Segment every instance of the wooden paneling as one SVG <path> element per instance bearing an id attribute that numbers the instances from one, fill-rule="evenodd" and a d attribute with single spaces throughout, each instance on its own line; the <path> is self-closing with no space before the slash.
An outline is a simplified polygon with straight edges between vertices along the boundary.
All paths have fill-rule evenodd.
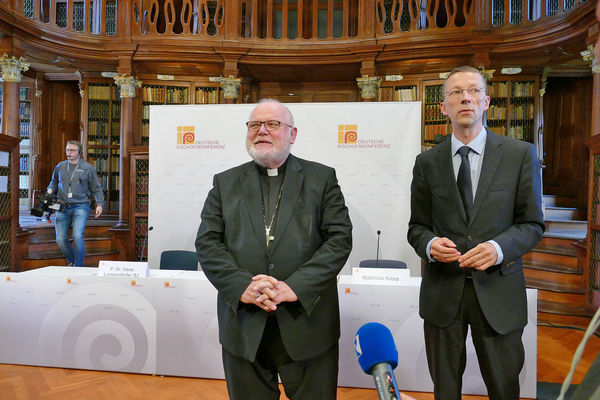
<path id="1" fill-rule="evenodd" d="M 353 102 L 358 101 L 358 88 L 356 82 L 283 82 L 262 82 L 258 88 L 259 98 L 274 98 L 282 102 Z"/>
<path id="2" fill-rule="evenodd" d="M 48 131 L 41 134 L 48 139 L 47 144 L 43 149 L 51 149 L 51 155 L 48 160 L 49 169 L 44 168 L 42 176 L 42 180 L 47 185 L 50 181 L 52 172 L 55 166 L 61 161 L 66 159 L 65 150 L 67 140 L 81 140 L 80 133 L 80 104 L 81 100 L 76 82 L 48 82 L 47 89 L 49 101 L 46 103 L 49 117 Z"/>
<path id="3" fill-rule="evenodd" d="M 557 195 L 571 198 L 571 207 L 585 208 L 587 201 L 587 176 L 588 154 L 584 142 L 590 135 L 590 122 L 592 87 L 592 77 L 583 78 L 549 78 L 546 93 L 544 97 L 545 135 L 546 167 L 543 172 L 544 186 L 544 193 Z"/>

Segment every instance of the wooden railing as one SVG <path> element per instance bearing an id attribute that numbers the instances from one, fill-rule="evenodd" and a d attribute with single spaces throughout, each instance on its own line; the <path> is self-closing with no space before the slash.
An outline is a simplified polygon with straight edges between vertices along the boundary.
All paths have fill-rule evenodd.
<path id="1" fill-rule="evenodd" d="M 0 7 L 8 8 L 12 13 L 46 26 L 89 35 L 126 37 L 147 36 L 202 38 L 206 39 L 315 41 L 400 36 L 408 32 L 457 28 L 468 26 L 489 27 L 519 26 L 569 12 L 591 0 L 0 0 Z"/>

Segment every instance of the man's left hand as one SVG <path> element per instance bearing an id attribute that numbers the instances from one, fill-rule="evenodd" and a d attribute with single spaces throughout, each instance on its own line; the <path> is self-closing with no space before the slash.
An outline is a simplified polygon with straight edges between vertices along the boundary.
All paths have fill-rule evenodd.
<path id="1" fill-rule="evenodd" d="M 485 270 L 496 263 L 498 257 L 495 246 L 489 242 L 481 243 L 458 258 L 458 262 L 460 263 L 460 267 L 469 268 L 473 268 L 481 271 Z"/>
<path id="2" fill-rule="evenodd" d="M 95 218 L 97 218 L 101 215 L 103 210 L 102 207 L 103 206 L 98 205 L 95 210 Z"/>
<path id="3" fill-rule="evenodd" d="M 294 291 L 283 281 L 279 281 L 276 288 L 275 296 L 275 300 L 276 304 L 283 302 L 293 302 L 298 300 L 298 298 Z"/>

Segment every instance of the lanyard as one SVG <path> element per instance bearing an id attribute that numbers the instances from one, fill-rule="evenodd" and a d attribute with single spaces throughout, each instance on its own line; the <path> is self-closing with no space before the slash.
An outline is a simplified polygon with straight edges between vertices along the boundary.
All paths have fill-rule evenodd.
<path id="1" fill-rule="evenodd" d="M 71 191 L 71 183 L 75 173 L 79 165 L 80 161 L 79 161 L 76 166 L 72 173 L 70 178 L 69 181 L 68 186 L 69 194 Z M 69 162 L 67 165 L 67 172 L 69 172 L 69 167 L 71 163 Z"/>

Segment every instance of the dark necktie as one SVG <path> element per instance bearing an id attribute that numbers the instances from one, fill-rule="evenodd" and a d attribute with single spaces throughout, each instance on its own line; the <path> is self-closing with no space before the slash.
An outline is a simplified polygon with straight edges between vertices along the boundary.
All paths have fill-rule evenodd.
<path id="1" fill-rule="evenodd" d="M 470 166 L 468 155 L 471 149 L 467 146 L 463 146 L 457 150 L 462 160 L 458 173 L 457 182 L 458 189 L 460 194 L 468 221 L 470 217 L 470 213 L 473 201 L 473 199 Z"/>

